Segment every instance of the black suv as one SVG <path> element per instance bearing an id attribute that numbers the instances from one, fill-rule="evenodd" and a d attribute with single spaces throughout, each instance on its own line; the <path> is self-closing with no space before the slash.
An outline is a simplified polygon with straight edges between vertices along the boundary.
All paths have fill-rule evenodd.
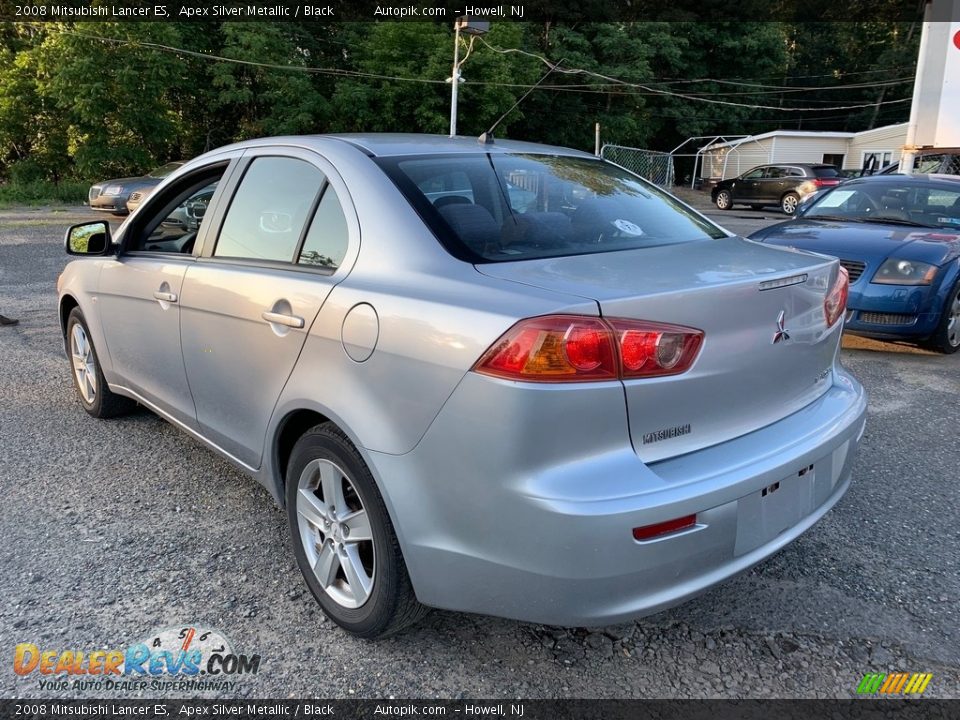
<path id="1" fill-rule="evenodd" d="M 712 200 L 720 210 L 731 210 L 734 204 L 745 204 L 757 209 L 770 205 L 778 205 L 785 214 L 792 215 L 803 198 L 824 188 L 837 185 L 843 180 L 838 169 L 834 165 L 799 163 L 786 163 L 758 166 L 735 178 L 720 181 L 711 191 Z"/>

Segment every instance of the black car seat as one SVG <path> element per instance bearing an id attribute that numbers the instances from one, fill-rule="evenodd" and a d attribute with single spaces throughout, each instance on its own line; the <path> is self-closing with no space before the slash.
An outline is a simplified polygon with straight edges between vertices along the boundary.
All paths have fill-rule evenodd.
<path id="1" fill-rule="evenodd" d="M 897 220 L 904 220 L 908 221 L 911 219 L 905 205 L 905 198 L 899 194 L 884 194 L 881 199 L 881 208 L 877 216 Z"/>
<path id="2" fill-rule="evenodd" d="M 438 209 L 448 205 L 459 204 L 471 204 L 471 200 L 469 198 L 459 195 L 448 195 L 446 196 L 442 196 L 434 200 L 433 204 Z"/>
<path id="3" fill-rule="evenodd" d="M 477 254 L 484 255 L 494 252 L 499 248 L 500 232 L 499 225 L 489 211 L 485 207 L 470 203 L 453 203 L 440 206 L 438 210 L 443 218 L 462 242 Z"/>

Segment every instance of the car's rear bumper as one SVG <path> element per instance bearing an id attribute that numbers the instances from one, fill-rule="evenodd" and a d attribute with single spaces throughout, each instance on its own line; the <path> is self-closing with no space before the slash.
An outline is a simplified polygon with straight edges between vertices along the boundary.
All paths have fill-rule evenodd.
<path id="1" fill-rule="evenodd" d="M 546 393 L 547 403 L 556 402 L 557 417 L 580 418 L 580 422 L 548 422 L 525 411 L 522 401 L 491 415 L 492 405 L 509 396 L 501 382 L 468 374 L 416 449 L 404 455 L 368 454 L 392 514 L 418 598 L 427 605 L 559 625 L 602 625 L 636 618 L 672 606 L 751 566 L 783 547 L 822 517 L 847 490 L 854 453 L 864 430 L 866 399 L 861 385 L 837 368 L 832 388 L 806 408 L 758 431 L 700 451 L 648 465 L 641 462 L 627 439 L 625 413 L 594 413 L 590 407 L 577 407 L 575 395 L 558 390 Z M 631 529 L 696 513 L 696 527 L 647 542 L 634 541 Z"/>

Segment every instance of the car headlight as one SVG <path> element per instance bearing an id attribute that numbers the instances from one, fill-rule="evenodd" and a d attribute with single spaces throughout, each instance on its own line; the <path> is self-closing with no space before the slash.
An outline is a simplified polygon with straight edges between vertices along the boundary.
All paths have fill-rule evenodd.
<path id="1" fill-rule="evenodd" d="M 104 189 L 102 194 L 108 196 L 114 196 L 122 194 L 124 189 L 122 185 L 110 185 Z"/>
<path id="2" fill-rule="evenodd" d="M 937 270 L 937 266 L 915 261 L 892 258 L 888 258 L 879 268 L 872 279 L 872 283 L 902 285 L 929 285 L 933 280 Z"/>

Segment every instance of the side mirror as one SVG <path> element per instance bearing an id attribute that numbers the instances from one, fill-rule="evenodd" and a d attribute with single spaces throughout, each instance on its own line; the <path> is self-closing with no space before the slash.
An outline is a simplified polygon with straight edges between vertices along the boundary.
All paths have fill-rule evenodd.
<path id="1" fill-rule="evenodd" d="M 71 226 L 65 233 L 65 249 L 68 255 L 83 256 L 105 256 L 111 253 L 112 248 L 110 227 L 106 221 L 96 221 Z"/>

